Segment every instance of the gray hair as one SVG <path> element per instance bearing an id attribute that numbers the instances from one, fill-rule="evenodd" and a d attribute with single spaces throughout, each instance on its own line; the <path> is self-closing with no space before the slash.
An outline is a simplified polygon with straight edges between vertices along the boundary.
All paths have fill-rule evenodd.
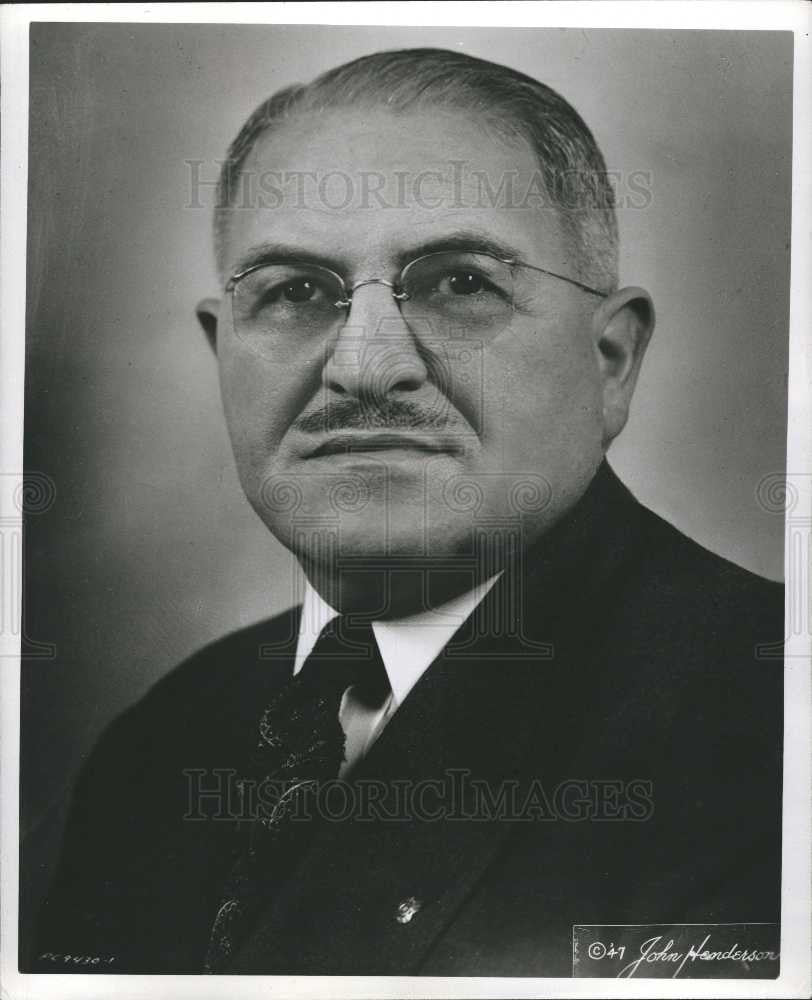
<path id="1" fill-rule="evenodd" d="M 382 107 L 395 114 L 432 107 L 457 108 L 476 115 L 507 138 L 528 140 L 538 159 L 547 193 L 558 214 L 574 255 L 575 278 L 608 293 L 617 287 L 618 235 L 613 191 L 602 155 L 589 128 L 572 106 L 551 88 L 511 68 L 451 50 L 423 48 L 379 52 L 359 58 L 324 73 L 309 84 L 286 87 L 263 102 L 245 122 L 228 151 L 220 172 L 214 221 L 217 262 L 222 274 L 229 215 L 236 197 L 244 164 L 258 138 L 278 123 L 297 114 L 349 107 Z"/>

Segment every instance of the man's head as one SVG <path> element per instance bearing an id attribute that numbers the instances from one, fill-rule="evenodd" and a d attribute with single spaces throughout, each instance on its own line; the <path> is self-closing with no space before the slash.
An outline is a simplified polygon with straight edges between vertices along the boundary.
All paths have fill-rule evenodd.
<path id="1" fill-rule="evenodd" d="M 466 566 L 489 533 L 514 524 L 528 544 L 550 527 L 584 492 L 610 442 L 621 431 L 653 320 L 649 298 L 639 289 L 617 290 L 617 232 L 612 195 L 601 154 L 577 113 L 555 92 L 518 72 L 457 53 L 434 50 L 407 50 L 364 57 L 271 98 L 250 117 L 233 144 L 223 169 L 215 221 L 218 263 L 226 295 L 200 305 L 199 316 L 217 352 L 225 410 L 243 488 L 265 524 L 298 556 L 313 579 L 333 574 L 336 559 Z"/>

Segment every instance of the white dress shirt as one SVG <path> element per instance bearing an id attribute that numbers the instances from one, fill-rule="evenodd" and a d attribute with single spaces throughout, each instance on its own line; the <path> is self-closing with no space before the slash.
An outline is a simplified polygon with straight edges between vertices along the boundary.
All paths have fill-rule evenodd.
<path id="1" fill-rule="evenodd" d="M 466 593 L 436 608 L 403 619 L 372 622 L 372 628 L 387 674 L 391 690 L 381 707 L 370 707 L 354 696 L 352 687 L 345 690 L 338 716 L 346 736 L 345 760 L 339 773 L 341 778 L 364 756 L 421 676 L 493 586 L 500 574 L 496 575 Z M 340 614 L 324 601 L 308 580 L 304 596 L 293 673 L 297 675 L 315 645 L 322 629 Z"/>

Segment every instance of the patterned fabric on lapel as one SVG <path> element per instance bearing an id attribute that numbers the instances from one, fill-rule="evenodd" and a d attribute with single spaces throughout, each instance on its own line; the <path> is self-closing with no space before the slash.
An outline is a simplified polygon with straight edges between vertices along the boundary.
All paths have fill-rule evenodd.
<path id="1" fill-rule="evenodd" d="M 279 691 L 260 717 L 257 744 L 243 776 L 236 784 L 244 797 L 247 783 L 262 790 L 263 803 L 271 795 L 273 807 L 245 824 L 239 855 L 227 881 L 213 925 L 204 968 L 207 973 L 223 971 L 258 908 L 290 873 L 313 833 L 313 823 L 303 824 L 292 820 L 297 804 L 309 785 L 335 779 L 344 758 L 345 738 L 338 716 L 342 695 L 352 684 L 369 703 L 381 703 L 388 692 L 388 680 L 370 625 L 354 625 L 343 617 L 327 624 L 300 673 Z"/>

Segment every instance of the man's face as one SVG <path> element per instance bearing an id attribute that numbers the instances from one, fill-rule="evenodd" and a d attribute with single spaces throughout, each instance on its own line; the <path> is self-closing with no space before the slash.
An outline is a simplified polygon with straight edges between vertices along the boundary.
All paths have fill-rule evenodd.
<path id="1" fill-rule="evenodd" d="M 507 315 L 493 325 L 448 323 L 430 313 L 415 319 L 384 284 L 371 283 L 355 289 L 349 309 L 333 307 L 332 320 L 316 333 L 294 319 L 309 296 L 320 293 L 305 285 L 273 291 L 276 315 L 284 317 L 285 333 L 267 335 L 243 319 L 236 324 L 228 294 L 222 302 L 217 330 L 217 350 L 224 407 L 241 482 L 250 502 L 273 533 L 309 567 L 328 557 L 324 537 L 338 534 L 339 556 L 453 559 L 468 556 L 477 529 L 519 528 L 530 543 L 584 492 L 603 453 L 602 378 L 592 317 L 601 300 L 566 282 L 525 270 Z M 403 117 L 379 110 L 299 116 L 259 140 L 244 166 L 248 206 L 233 210 L 226 255 L 229 275 L 258 259 L 319 261 L 341 274 L 349 287 L 375 277 L 394 283 L 402 266 L 430 249 L 449 245 L 510 247 L 521 260 L 567 276 L 576 273 L 555 213 L 538 199 L 518 208 L 506 197 L 488 198 L 508 176 L 519 194 L 530 188 L 539 164 L 529 147 L 507 145 L 460 112 L 417 113 Z M 482 290 L 479 282 L 459 273 L 443 290 L 466 308 Z M 284 172 L 300 181 L 281 184 Z"/>

